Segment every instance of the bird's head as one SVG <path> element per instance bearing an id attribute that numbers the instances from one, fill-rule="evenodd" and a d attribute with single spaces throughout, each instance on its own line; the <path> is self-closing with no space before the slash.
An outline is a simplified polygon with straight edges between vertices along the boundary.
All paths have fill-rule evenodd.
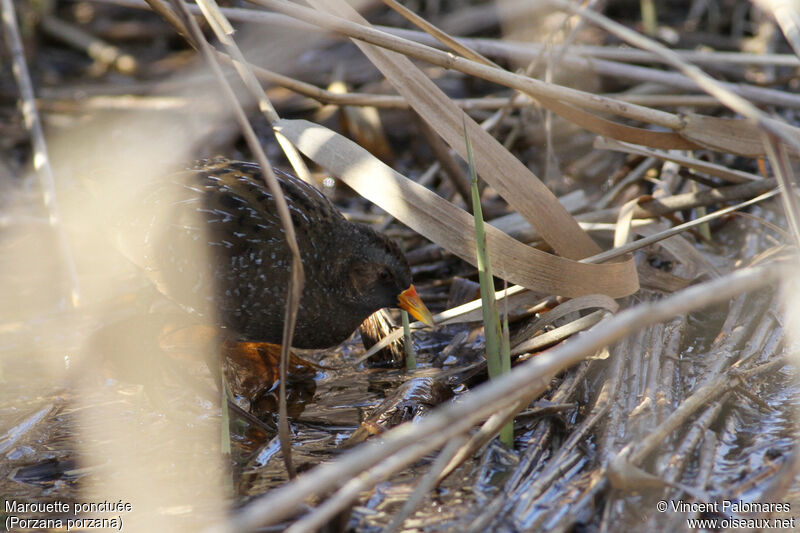
<path id="1" fill-rule="evenodd" d="M 358 301 L 370 306 L 370 313 L 385 307 L 399 307 L 407 311 L 418 320 L 428 325 L 433 325 L 432 316 L 417 294 L 411 282 L 411 273 L 407 260 L 397 244 L 387 237 L 364 227 L 363 237 L 365 241 L 362 245 L 350 264 L 347 277 L 352 293 Z"/>

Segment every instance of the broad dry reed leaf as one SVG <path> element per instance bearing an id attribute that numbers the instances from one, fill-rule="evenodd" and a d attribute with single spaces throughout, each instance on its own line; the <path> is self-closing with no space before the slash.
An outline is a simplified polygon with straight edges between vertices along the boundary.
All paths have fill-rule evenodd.
<path id="1" fill-rule="evenodd" d="M 761 128 L 751 122 L 743 119 L 714 117 L 691 113 L 681 115 L 686 125 L 678 132 L 685 138 L 702 146 L 712 150 L 732 153 L 746 157 L 760 157 L 766 155 L 764 146 L 761 142 Z M 796 130 L 799 138 L 800 130 Z M 795 128 L 787 125 L 786 128 Z"/>
<path id="2" fill-rule="evenodd" d="M 330 130 L 307 121 L 282 119 L 279 123 L 282 132 L 307 156 L 338 177 L 364 197 L 378 205 L 414 230 L 473 265 L 476 257 L 472 216 L 424 187 L 406 178 L 383 163 L 357 144 Z M 486 230 L 488 246 L 496 273 L 509 281 L 539 292 L 571 297 L 594 293 L 601 293 L 615 298 L 632 294 L 639 288 L 632 261 L 603 264 L 587 264 L 549 254 L 523 244 L 488 224 Z"/>
<path id="3" fill-rule="evenodd" d="M 618 140 L 656 148 L 665 149 L 694 150 L 702 147 L 678 133 L 672 132 L 655 131 L 626 125 L 599 117 L 594 114 L 568 104 L 563 103 L 557 100 L 541 96 L 533 96 L 540 102 L 542 106 L 555 113 L 561 117 L 591 132 Z"/>
<path id="4" fill-rule="evenodd" d="M 797 2 L 792 0 L 755 0 L 754 4 L 767 12 L 771 12 L 776 21 L 779 25 L 787 41 L 793 49 L 796 55 L 800 55 L 800 15 Z"/>
<path id="5" fill-rule="evenodd" d="M 557 252 L 567 258 L 578 259 L 597 253 L 599 248 L 560 204 L 546 186 L 524 165 L 450 100 L 430 79 L 405 56 L 354 39 L 354 42 L 370 60 L 408 101 L 415 110 L 463 159 L 467 159 L 464 140 L 464 125 L 473 144 L 478 174 L 506 200 L 510 206 L 522 214 Z M 311 0 L 311 4 L 320 11 L 340 16 L 368 27 L 368 22 L 343 0 Z"/>

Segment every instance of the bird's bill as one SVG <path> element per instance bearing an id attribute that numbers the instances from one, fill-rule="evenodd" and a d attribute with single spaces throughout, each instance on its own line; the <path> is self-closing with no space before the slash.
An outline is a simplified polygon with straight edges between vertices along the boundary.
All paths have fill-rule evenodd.
<path id="1" fill-rule="evenodd" d="M 430 312 L 421 300 L 413 285 L 412 285 L 398 296 L 398 303 L 399 307 L 405 310 L 418 320 L 429 326 L 434 326 L 434 321 Z"/>

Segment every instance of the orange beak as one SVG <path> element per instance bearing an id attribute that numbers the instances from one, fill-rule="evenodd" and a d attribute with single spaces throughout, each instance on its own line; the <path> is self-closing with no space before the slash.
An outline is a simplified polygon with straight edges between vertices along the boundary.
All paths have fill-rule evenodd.
<path id="1" fill-rule="evenodd" d="M 434 321 L 430 312 L 421 300 L 412 284 L 408 289 L 404 290 L 398 297 L 398 303 L 399 307 L 405 310 L 418 320 L 429 326 L 434 326 Z"/>

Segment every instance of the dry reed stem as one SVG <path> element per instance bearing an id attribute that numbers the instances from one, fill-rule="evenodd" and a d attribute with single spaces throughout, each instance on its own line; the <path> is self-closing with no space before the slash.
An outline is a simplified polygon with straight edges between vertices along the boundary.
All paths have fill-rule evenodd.
<path id="1" fill-rule="evenodd" d="M 619 61 L 640 62 L 666 62 L 659 55 L 645 50 L 627 49 L 603 46 L 573 45 L 561 58 L 575 68 L 588 69 L 597 74 L 619 75 L 642 81 L 652 80 L 654 76 L 664 76 L 658 80 L 676 87 L 698 87 L 688 78 L 678 73 L 670 73 L 659 70 L 641 67 L 619 70 Z M 800 67 L 800 60 L 789 54 L 759 54 L 686 50 L 673 50 L 684 60 L 701 65 L 736 65 Z M 483 38 L 460 38 L 457 42 L 472 49 L 481 54 L 514 61 L 529 62 L 540 56 L 545 48 L 544 44 Z M 319 27 L 284 14 L 244 8 L 221 8 L 229 20 L 276 25 L 306 31 L 322 31 Z M 800 97 L 779 91 L 746 84 L 726 84 L 733 90 L 754 101 L 796 107 L 800 104 Z M 392 35 L 433 47 L 442 46 L 437 39 L 421 31 L 381 26 L 374 26 L 378 29 Z M 145 0 L 92 0 L 98 2 L 142 9 L 146 7 Z M 310 96 L 323 90 L 307 84 L 306 89 L 312 88 L 308 94 Z M 335 98 L 335 93 L 329 96 Z"/>
<path id="2" fill-rule="evenodd" d="M 227 525 L 235 530 L 246 530 L 277 523 L 296 512 L 308 496 L 320 496 L 341 486 L 342 480 L 350 479 L 400 452 L 400 456 L 392 461 L 395 466 L 383 465 L 382 475 L 388 475 L 414 459 L 440 447 L 453 437 L 469 430 L 477 421 L 522 400 L 536 398 L 547 389 L 554 374 L 579 362 L 602 347 L 607 346 L 644 327 L 715 303 L 727 301 L 739 294 L 774 284 L 791 272 L 786 266 L 773 265 L 768 267 L 743 269 L 718 279 L 688 288 L 659 302 L 634 306 L 603 322 L 601 327 L 596 327 L 580 336 L 514 368 L 511 372 L 492 382 L 482 385 L 463 397 L 461 402 L 441 407 L 417 424 L 400 426 L 384 434 L 380 442 L 369 442 L 343 455 L 336 461 L 319 466 L 309 473 L 245 506 Z M 352 499 L 358 495 L 349 491 Z"/>
<path id="3" fill-rule="evenodd" d="M 793 54 L 735 52 L 706 50 L 677 49 L 673 51 L 690 63 L 712 65 L 734 65 L 800 67 L 800 59 Z M 522 42 L 504 39 L 457 37 L 459 42 L 485 55 L 497 56 L 522 62 L 528 62 L 541 54 L 546 45 L 534 42 Z M 665 62 L 659 55 L 646 50 L 592 45 L 571 45 L 570 52 L 576 55 L 596 58 L 639 63 L 648 62 Z M 312 25 L 283 14 L 247 8 L 222 7 L 222 11 L 229 20 L 276 25 L 301 30 L 319 31 Z M 422 31 L 382 26 L 375 26 L 380 30 L 393 33 L 399 36 L 419 41 L 423 44 L 430 44 L 435 41 Z M 145 0 L 90 0 L 95 3 L 108 4 L 137 9 L 149 9 Z M 189 5 L 190 10 L 195 14 L 199 13 L 199 8 Z"/>
<path id="4" fill-rule="evenodd" d="M 63 227 L 56 197 L 55 179 L 48 154 L 47 146 L 40 118 L 36 106 L 34 90 L 25 57 L 14 6 L 10 0 L 2 0 L 0 6 L 2 13 L 2 24 L 12 63 L 12 68 L 20 93 L 20 107 L 26 127 L 30 133 L 33 150 L 33 164 L 41 190 L 43 202 L 49 216 L 49 223 L 55 234 L 62 263 L 67 272 L 70 289 L 69 305 L 76 308 L 80 302 L 80 286 L 74 259 Z"/>
<path id="5" fill-rule="evenodd" d="M 696 139 L 714 138 L 714 130 L 702 123 L 688 122 L 676 115 L 544 82 L 531 78 L 510 73 L 500 69 L 459 57 L 330 15 L 324 17 L 307 8 L 278 0 L 252 0 L 257 4 L 266 6 L 301 20 L 425 61 L 446 68 L 450 68 L 513 88 L 541 99 L 545 106 L 595 132 L 639 144 L 668 148 L 671 142 L 677 149 L 682 141 L 691 143 Z M 739 111 L 759 125 L 772 131 L 797 150 L 798 146 L 793 140 L 796 136 L 796 128 L 768 117 L 731 91 L 739 88 L 715 82 L 696 68 L 685 63 L 678 54 L 664 54 L 665 49 L 649 47 L 652 51 L 681 70 L 704 90 L 709 90 L 717 99 Z M 681 135 L 641 130 L 595 117 L 578 109 L 570 109 L 565 103 L 589 110 L 616 114 L 624 117 L 670 128 Z M 743 143 L 724 137 L 711 146 L 715 149 L 738 153 Z M 263 74 L 279 83 L 292 83 L 292 79 L 256 69 L 257 73 Z M 767 98 L 773 104 L 783 95 L 776 91 Z M 305 85 L 304 89 L 313 93 L 322 90 Z M 631 32 L 625 36 L 632 39 L 644 39 Z M 751 129 L 749 138 L 757 137 L 757 130 Z M 651 78 L 657 74 L 647 73 L 641 79 Z M 561 7 L 567 9 L 569 4 L 556 2 Z M 753 143 L 748 143 L 749 150 L 753 149 Z M 636 40 L 640 44 L 649 42 Z M 252 17 L 258 18 L 258 11 Z M 751 99 L 756 95 L 748 94 Z"/>
<path id="6" fill-rule="evenodd" d="M 260 166 L 267 185 L 276 201 L 275 205 L 285 233 L 287 242 L 292 256 L 290 281 L 287 293 L 286 310 L 282 337 L 280 394 L 279 409 L 279 430 L 284 460 L 290 477 L 294 477 L 295 471 L 291 458 L 291 443 L 288 422 L 288 412 L 286 404 L 286 380 L 289 350 L 291 343 L 304 281 L 303 269 L 295 232 L 286 201 L 271 166 L 245 113 L 235 94 L 225 78 L 213 49 L 206 40 L 197 22 L 189 13 L 183 0 L 172 0 L 186 29 L 192 37 L 192 41 L 198 46 L 215 75 L 222 90 L 232 107 L 235 116 L 249 147 Z"/>
<path id="7" fill-rule="evenodd" d="M 667 147 L 669 142 L 678 144 L 711 137 L 715 134 L 702 122 L 687 122 L 681 117 L 639 106 L 634 106 L 610 99 L 518 75 L 395 37 L 367 26 L 336 17 L 330 13 L 323 17 L 312 10 L 289 4 L 281 0 L 250 0 L 256 3 L 329 29 L 342 32 L 354 38 L 450 69 L 456 70 L 510 87 L 540 99 L 545 107 L 553 107 L 556 112 L 578 121 L 581 126 L 607 136 L 626 135 L 622 140 L 633 141 L 637 135 L 642 138 L 639 143 Z M 596 15 L 592 20 L 613 29 L 625 38 L 658 54 L 696 82 L 699 86 L 736 111 L 740 112 L 752 122 L 749 137 L 754 139 L 758 134 L 758 128 L 765 128 L 798 151 L 800 141 L 796 141 L 798 129 L 783 122 L 769 117 L 726 87 L 712 79 L 696 67 L 685 63 L 678 55 L 624 27 Z M 575 111 L 565 104 L 596 111 L 611 113 L 670 128 L 681 135 L 642 130 L 633 131 L 628 127 L 589 115 L 579 109 Z M 713 147 L 738 153 L 742 141 L 722 138 Z M 573 9 L 569 3 L 552 1 L 565 9 Z M 748 128 L 747 124 L 742 124 L 741 128 Z"/>
<path id="8" fill-rule="evenodd" d="M 615 140 L 598 137 L 594 145 L 595 148 L 612 150 L 630 154 L 640 155 L 646 157 L 652 157 L 662 160 L 676 163 L 686 168 L 693 169 L 710 176 L 716 177 L 731 183 L 744 183 L 764 180 L 762 176 L 730 168 L 673 152 L 669 152 L 633 145 Z"/>

